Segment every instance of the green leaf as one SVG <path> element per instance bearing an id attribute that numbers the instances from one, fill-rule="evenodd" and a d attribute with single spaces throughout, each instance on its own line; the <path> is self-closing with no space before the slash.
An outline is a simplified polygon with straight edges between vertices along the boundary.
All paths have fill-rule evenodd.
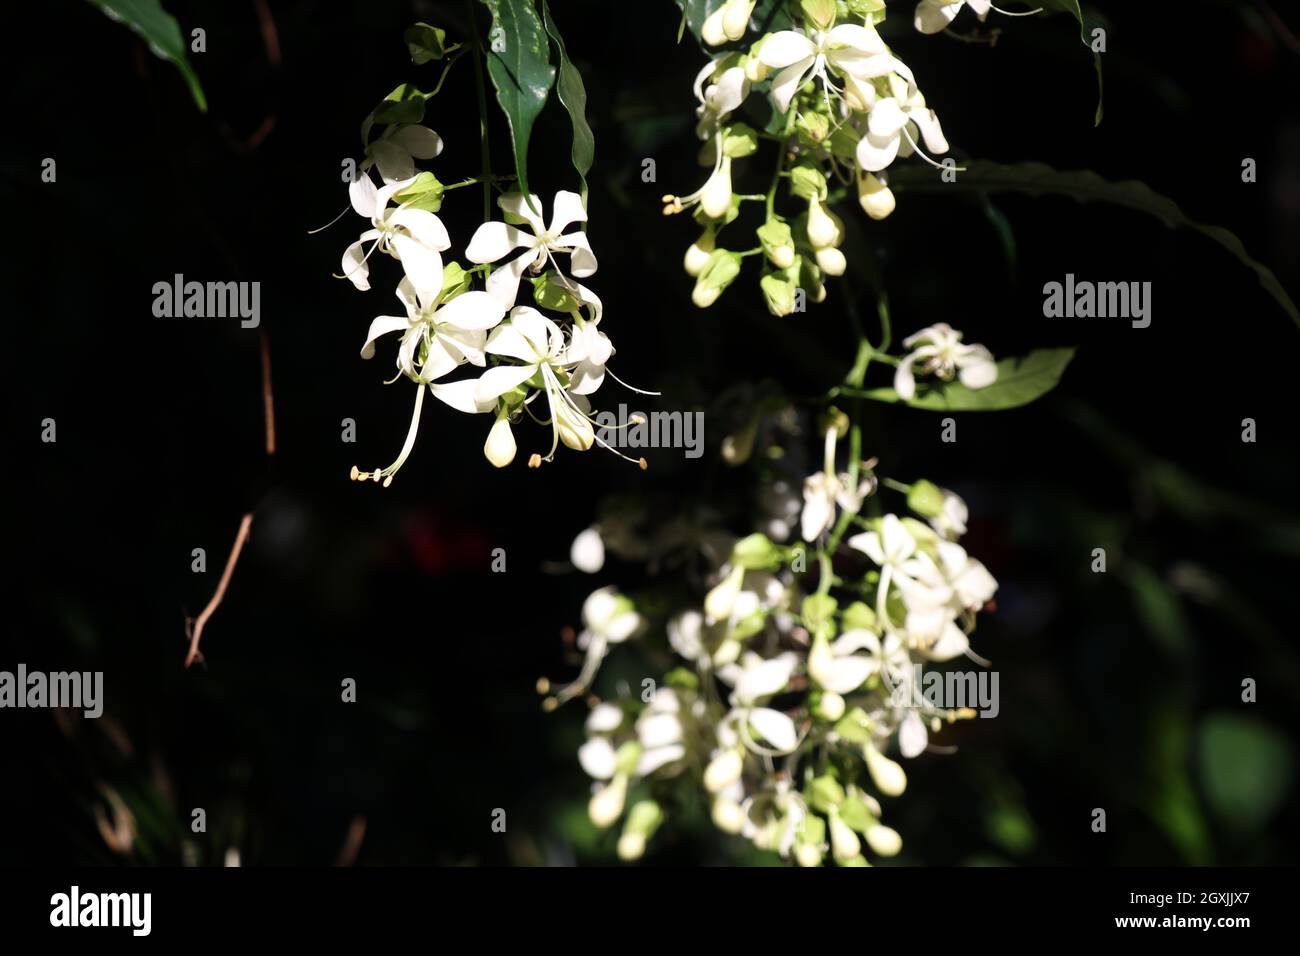
<path id="1" fill-rule="evenodd" d="M 586 116 L 587 95 L 580 73 L 568 58 L 564 43 L 551 15 L 547 0 L 542 1 L 542 10 L 545 28 L 554 43 L 559 63 L 559 68 L 556 91 L 561 103 L 569 113 L 573 129 L 573 140 L 571 148 L 571 160 L 581 180 L 581 194 L 585 204 L 588 190 L 586 177 L 594 161 L 594 137 Z"/>
<path id="2" fill-rule="evenodd" d="M 1145 184 L 1136 180 L 1110 181 L 1091 171 L 1059 171 L 1045 164 L 1032 162 L 1008 165 L 976 160 L 965 163 L 965 172 L 958 172 L 956 183 L 944 183 L 930 167 L 908 166 L 891 169 L 890 185 L 895 191 L 940 192 L 956 187 L 984 192 L 1018 192 L 1032 196 L 1061 195 L 1082 202 L 1103 202 L 1146 213 L 1158 219 L 1168 227 L 1192 229 L 1213 240 L 1257 274 L 1261 285 L 1299 326 L 1300 310 L 1270 269 L 1250 257 L 1240 240 L 1228 229 L 1200 224 L 1189 218 L 1174 201 L 1157 193 Z"/>
<path id="3" fill-rule="evenodd" d="M 124 24 L 143 39 L 155 56 L 173 63 L 181 72 L 200 111 L 207 112 L 206 100 L 197 76 L 190 65 L 186 55 L 186 48 L 178 22 L 162 8 L 159 0 L 90 0 L 112 20 Z"/>
<path id="4" fill-rule="evenodd" d="M 481 0 L 493 16 L 486 56 L 488 71 L 497 92 L 498 101 L 507 118 L 510 127 L 519 188 L 525 196 L 529 195 L 527 175 L 527 152 L 533 124 L 544 106 L 556 72 L 549 62 L 549 47 L 543 27 L 532 0 Z"/>
<path id="5" fill-rule="evenodd" d="M 918 383 L 918 394 L 906 404 L 912 407 L 937 411 L 989 411 L 1010 409 L 1028 404 L 1050 391 L 1056 386 L 1075 353 L 1073 348 L 1037 350 L 1024 357 L 1005 359 L 997 363 L 999 377 L 991 386 L 973 391 L 956 381 L 938 384 L 926 389 L 923 383 Z M 885 402 L 896 403 L 902 401 L 892 387 L 862 391 L 862 397 Z"/>
<path id="6" fill-rule="evenodd" d="M 1235 829 L 1248 831 L 1261 829 L 1285 799 L 1293 781 L 1293 760 L 1287 739 L 1275 729 L 1254 718 L 1230 713 L 1221 713 L 1208 716 L 1200 727 L 1199 744 L 1201 780 L 1210 806 L 1220 818 Z"/>
<path id="7" fill-rule="evenodd" d="M 1067 13 L 1073 16 L 1079 24 L 1081 41 L 1092 52 L 1098 87 L 1098 102 L 1093 125 L 1099 126 L 1103 118 L 1104 87 L 1101 54 L 1092 49 L 1092 40 L 1090 27 L 1086 22 L 1078 0 L 1034 0 L 1037 4 L 1047 11 L 1054 11 Z"/>
<path id="8" fill-rule="evenodd" d="M 371 121 L 380 125 L 396 124 L 401 125 L 417 124 L 423 121 L 426 108 L 426 101 L 432 94 L 423 92 L 413 85 L 404 83 L 393 90 L 375 109 L 371 115 Z"/>
<path id="9" fill-rule="evenodd" d="M 407 29 L 404 34 L 404 39 L 407 45 L 413 62 L 418 65 L 443 58 L 449 50 L 446 43 L 446 31 L 423 22 L 418 22 Z"/>

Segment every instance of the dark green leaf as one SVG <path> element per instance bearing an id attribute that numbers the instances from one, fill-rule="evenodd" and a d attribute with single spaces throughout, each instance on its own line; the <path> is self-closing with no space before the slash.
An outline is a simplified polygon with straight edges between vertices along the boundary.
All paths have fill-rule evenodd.
<path id="1" fill-rule="evenodd" d="M 585 203 L 587 196 L 586 176 L 594 161 L 594 137 L 586 116 L 587 94 L 580 74 L 569 59 L 564 43 L 551 15 L 548 2 L 543 0 L 542 7 L 545 29 L 553 41 L 558 56 L 559 68 L 556 90 L 561 103 L 569 113 L 573 129 L 573 140 L 571 150 L 571 159 L 581 181 L 581 193 Z"/>
<path id="2" fill-rule="evenodd" d="M 1240 240 L 1231 232 L 1221 227 L 1203 225 L 1192 220 L 1172 200 L 1153 191 L 1145 184 L 1135 180 L 1109 181 L 1091 171 L 1060 171 L 1041 163 L 1003 164 L 974 160 L 965 163 L 965 171 L 957 173 L 956 183 L 944 183 L 930 167 L 904 166 L 890 170 L 890 186 L 897 191 L 951 191 L 954 187 L 991 192 L 1018 192 L 1033 196 L 1049 194 L 1069 197 L 1081 202 L 1105 202 L 1152 215 L 1171 228 L 1190 228 L 1213 240 L 1256 273 L 1262 286 L 1299 326 L 1300 310 L 1270 269 L 1250 257 Z"/>
<path id="3" fill-rule="evenodd" d="M 172 62 L 181 72 L 200 111 L 207 112 L 206 100 L 197 76 L 188 62 L 183 36 L 177 21 L 162 8 L 159 0 L 90 0 L 113 20 L 124 24 L 146 41 L 150 49 L 157 57 Z"/>
<path id="4" fill-rule="evenodd" d="M 1005 359 L 997 363 L 999 377 L 991 386 L 973 391 L 956 381 L 929 386 L 919 382 L 917 395 L 905 404 L 912 407 L 937 411 L 989 411 L 1010 409 L 1026 405 L 1055 388 L 1075 352 L 1073 348 L 1037 350 L 1022 358 Z M 879 401 L 895 403 L 902 401 L 892 387 L 863 391 L 863 397 Z"/>
<path id="5" fill-rule="evenodd" d="M 549 46 L 542 24 L 532 0 L 481 0 L 493 16 L 486 56 L 488 71 L 497 92 L 498 101 L 509 122 L 519 186 L 525 197 L 529 194 L 527 175 L 527 153 L 532 127 L 545 103 L 556 73 L 549 60 Z"/>
<path id="6" fill-rule="evenodd" d="M 372 113 L 373 121 L 381 125 L 396 124 L 403 125 L 420 123 L 424 117 L 427 100 L 431 94 L 425 93 L 410 84 L 402 84 L 391 92 Z"/>

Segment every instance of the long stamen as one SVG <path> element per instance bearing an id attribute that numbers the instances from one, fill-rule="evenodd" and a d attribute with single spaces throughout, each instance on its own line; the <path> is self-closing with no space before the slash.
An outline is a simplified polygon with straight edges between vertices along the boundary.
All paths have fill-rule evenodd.
<path id="1" fill-rule="evenodd" d="M 396 474 L 412 451 L 418 429 L 425 389 L 425 385 L 418 385 L 411 422 L 405 442 L 397 459 L 387 468 L 370 472 L 360 472 L 356 466 L 352 468 L 350 478 L 355 481 L 366 480 L 382 481 L 383 487 L 388 487 Z"/>

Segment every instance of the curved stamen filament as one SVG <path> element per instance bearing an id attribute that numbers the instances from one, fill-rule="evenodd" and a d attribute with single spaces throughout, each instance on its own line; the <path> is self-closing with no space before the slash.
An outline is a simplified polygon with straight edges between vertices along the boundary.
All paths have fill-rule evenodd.
<path id="1" fill-rule="evenodd" d="M 382 483 L 384 487 L 388 487 L 396 473 L 402 466 L 411 452 L 416 438 L 425 390 L 425 385 L 418 385 L 411 422 L 405 442 L 398 457 L 391 465 L 381 470 L 377 469 L 372 472 L 360 472 L 355 465 L 350 472 L 353 481 L 373 480 Z"/>

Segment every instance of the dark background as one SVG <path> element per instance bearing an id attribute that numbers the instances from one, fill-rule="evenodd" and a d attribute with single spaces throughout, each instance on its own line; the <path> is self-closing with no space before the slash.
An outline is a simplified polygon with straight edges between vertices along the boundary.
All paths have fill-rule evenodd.
<path id="1" fill-rule="evenodd" d="M 245 864 L 333 863 L 355 818 L 366 819 L 359 864 L 609 862 L 614 842 L 585 824 L 586 779 L 576 762 L 583 707 L 541 714 L 533 682 L 575 673 L 561 636 L 593 586 L 638 584 L 639 570 L 613 561 L 599 577 L 545 573 L 613 491 L 653 496 L 680 511 L 745 479 L 714 464 L 719 429 L 699 462 L 657 452 L 645 474 L 607 455 L 566 453 L 538 472 L 522 463 L 548 436 L 522 428 L 516 465 L 495 471 L 479 453 L 489 422 L 428 403 L 414 454 L 390 489 L 349 483 L 348 469 L 389 463 L 409 424 L 410 386 L 383 387 L 391 358 L 358 359 L 368 320 L 397 306 L 383 279 L 365 296 L 331 277 L 359 219 L 310 236 L 346 203 L 340 161 L 357 154 L 359 121 L 398 82 L 434 83 L 437 66 L 411 67 L 401 31 L 422 18 L 464 35 L 464 3 L 168 2 L 184 29 L 206 28 L 208 52 L 192 56 L 211 108 L 198 114 L 178 73 L 88 2 L 30 3 L 2 41 L 7 126 L 0 178 L 10 250 L 4 258 L 8 591 L 0 668 L 104 670 L 105 718 L 56 722 L 47 711 L 0 713 L 6 819 L 0 861 L 19 864 L 217 862 L 235 845 Z M 969 548 L 999 578 L 998 611 L 984 618 L 974 646 L 1001 672 L 1002 714 L 945 736 L 961 752 L 912 762 L 908 795 L 886 807 L 911 863 L 1142 864 L 1295 862 L 1294 747 L 1300 673 L 1291 623 L 1300 540 L 1293 396 L 1300 332 L 1243 266 L 1205 238 L 1123 210 L 1056 199 L 992 197 L 1014 234 L 1014 263 L 987 212 L 976 200 L 900 193 L 896 215 L 862 229 L 884 266 L 897 336 L 946 320 L 1002 357 L 1046 346 L 1081 345 L 1060 389 L 1030 408 L 958 418 L 958 442 L 940 443 L 938 415 L 881 405 L 868 409 L 865 450 L 901 479 L 924 476 L 963 492 L 972 508 Z M 1069 18 L 997 19 L 996 47 L 901 31 L 893 38 L 962 154 L 1142 179 L 1201 222 L 1226 226 L 1294 292 L 1300 288 L 1300 52 L 1264 4 L 1192 1 L 1176 5 L 1106 2 L 1105 121 L 1094 129 L 1095 74 Z M 589 224 L 619 377 L 665 393 L 664 407 L 702 407 L 735 383 L 778 377 L 792 392 L 814 394 L 841 380 L 853 354 L 841 297 L 867 293 L 832 282 L 827 304 L 781 321 L 766 314 L 750 271 L 707 313 L 692 308 L 680 262 L 694 225 L 659 216 L 659 194 L 696 188 L 690 83 L 702 60 L 669 2 L 559 2 L 551 6 L 589 88 L 597 146 Z M 264 457 L 259 333 L 230 320 L 154 319 L 151 287 L 179 272 L 195 280 L 258 280 L 272 360 L 278 454 Z M 1154 324 L 1043 319 L 1041 286 L 1070 272 L 1082 278 L 1154 282 Z M 469 59 L 457 64 L 426 120 L 448 143 L 434 167 L 445 183 L 478 172 L 477 114 Z M 768 862 L 694 814 L 663 830 L 649 862 Z M 535 135 L 529 174 L 540 194 L 573 187 L 568 119 L 552 96 Z M 208 666 L 184 670 L 185 624 L 210 598 L 243 512 L 256 507 L 252 538 L 203 640 Z M 112 853 L 94 824 L 110 787 L 137 821 L 130 853 Z M 452 192 L 442 214 L 458 250 L 478 223 L 480 195 Z M 509 169 L 504 122 L 492 117 L 496 171 Z M 208 834 L 189 834 L 191 807 L 207 809 Z M 1108 833 L 1090 832 L 1092 808 L 1108 809 Z M 1107 548 L 1108 574 L 1090 573 L 1094 547 Z M 357 680 L 359 702 L 339 703 L 343 678 Z M 1241 183 L 1242 158 L 1258 160 L 1259 182 Z M 489 572 L 493 547 L 507 549 L 507 573 Z M 57 159 L 57 183 L 40 183 L 42 158 Z M 1245 677 L 1259 681 L 1258 703 L 1240 703 Z M 58 443 L 39 441 L 43 418 L 57 420 Z M 640 182 L 644 157 L 657 159 L 658 183 Z M 207 549 L 207 574 L 189 570 L 194 547 Z M 357 443 L 340 442 L 341 419 L 356 419 Z M 492 809 L 508 811 L 508 833 L 491 832 Z M 639 403 L 609 382 L 598 398 Z M 1240 441 L 1245 417 L 1259 423 L 1256 444 Z M 911 3 L 891 12 L 891 26 L 908 26 Z M 1295 8 L 1278 2 L 1280 16 L 1300 30 Z"/>

